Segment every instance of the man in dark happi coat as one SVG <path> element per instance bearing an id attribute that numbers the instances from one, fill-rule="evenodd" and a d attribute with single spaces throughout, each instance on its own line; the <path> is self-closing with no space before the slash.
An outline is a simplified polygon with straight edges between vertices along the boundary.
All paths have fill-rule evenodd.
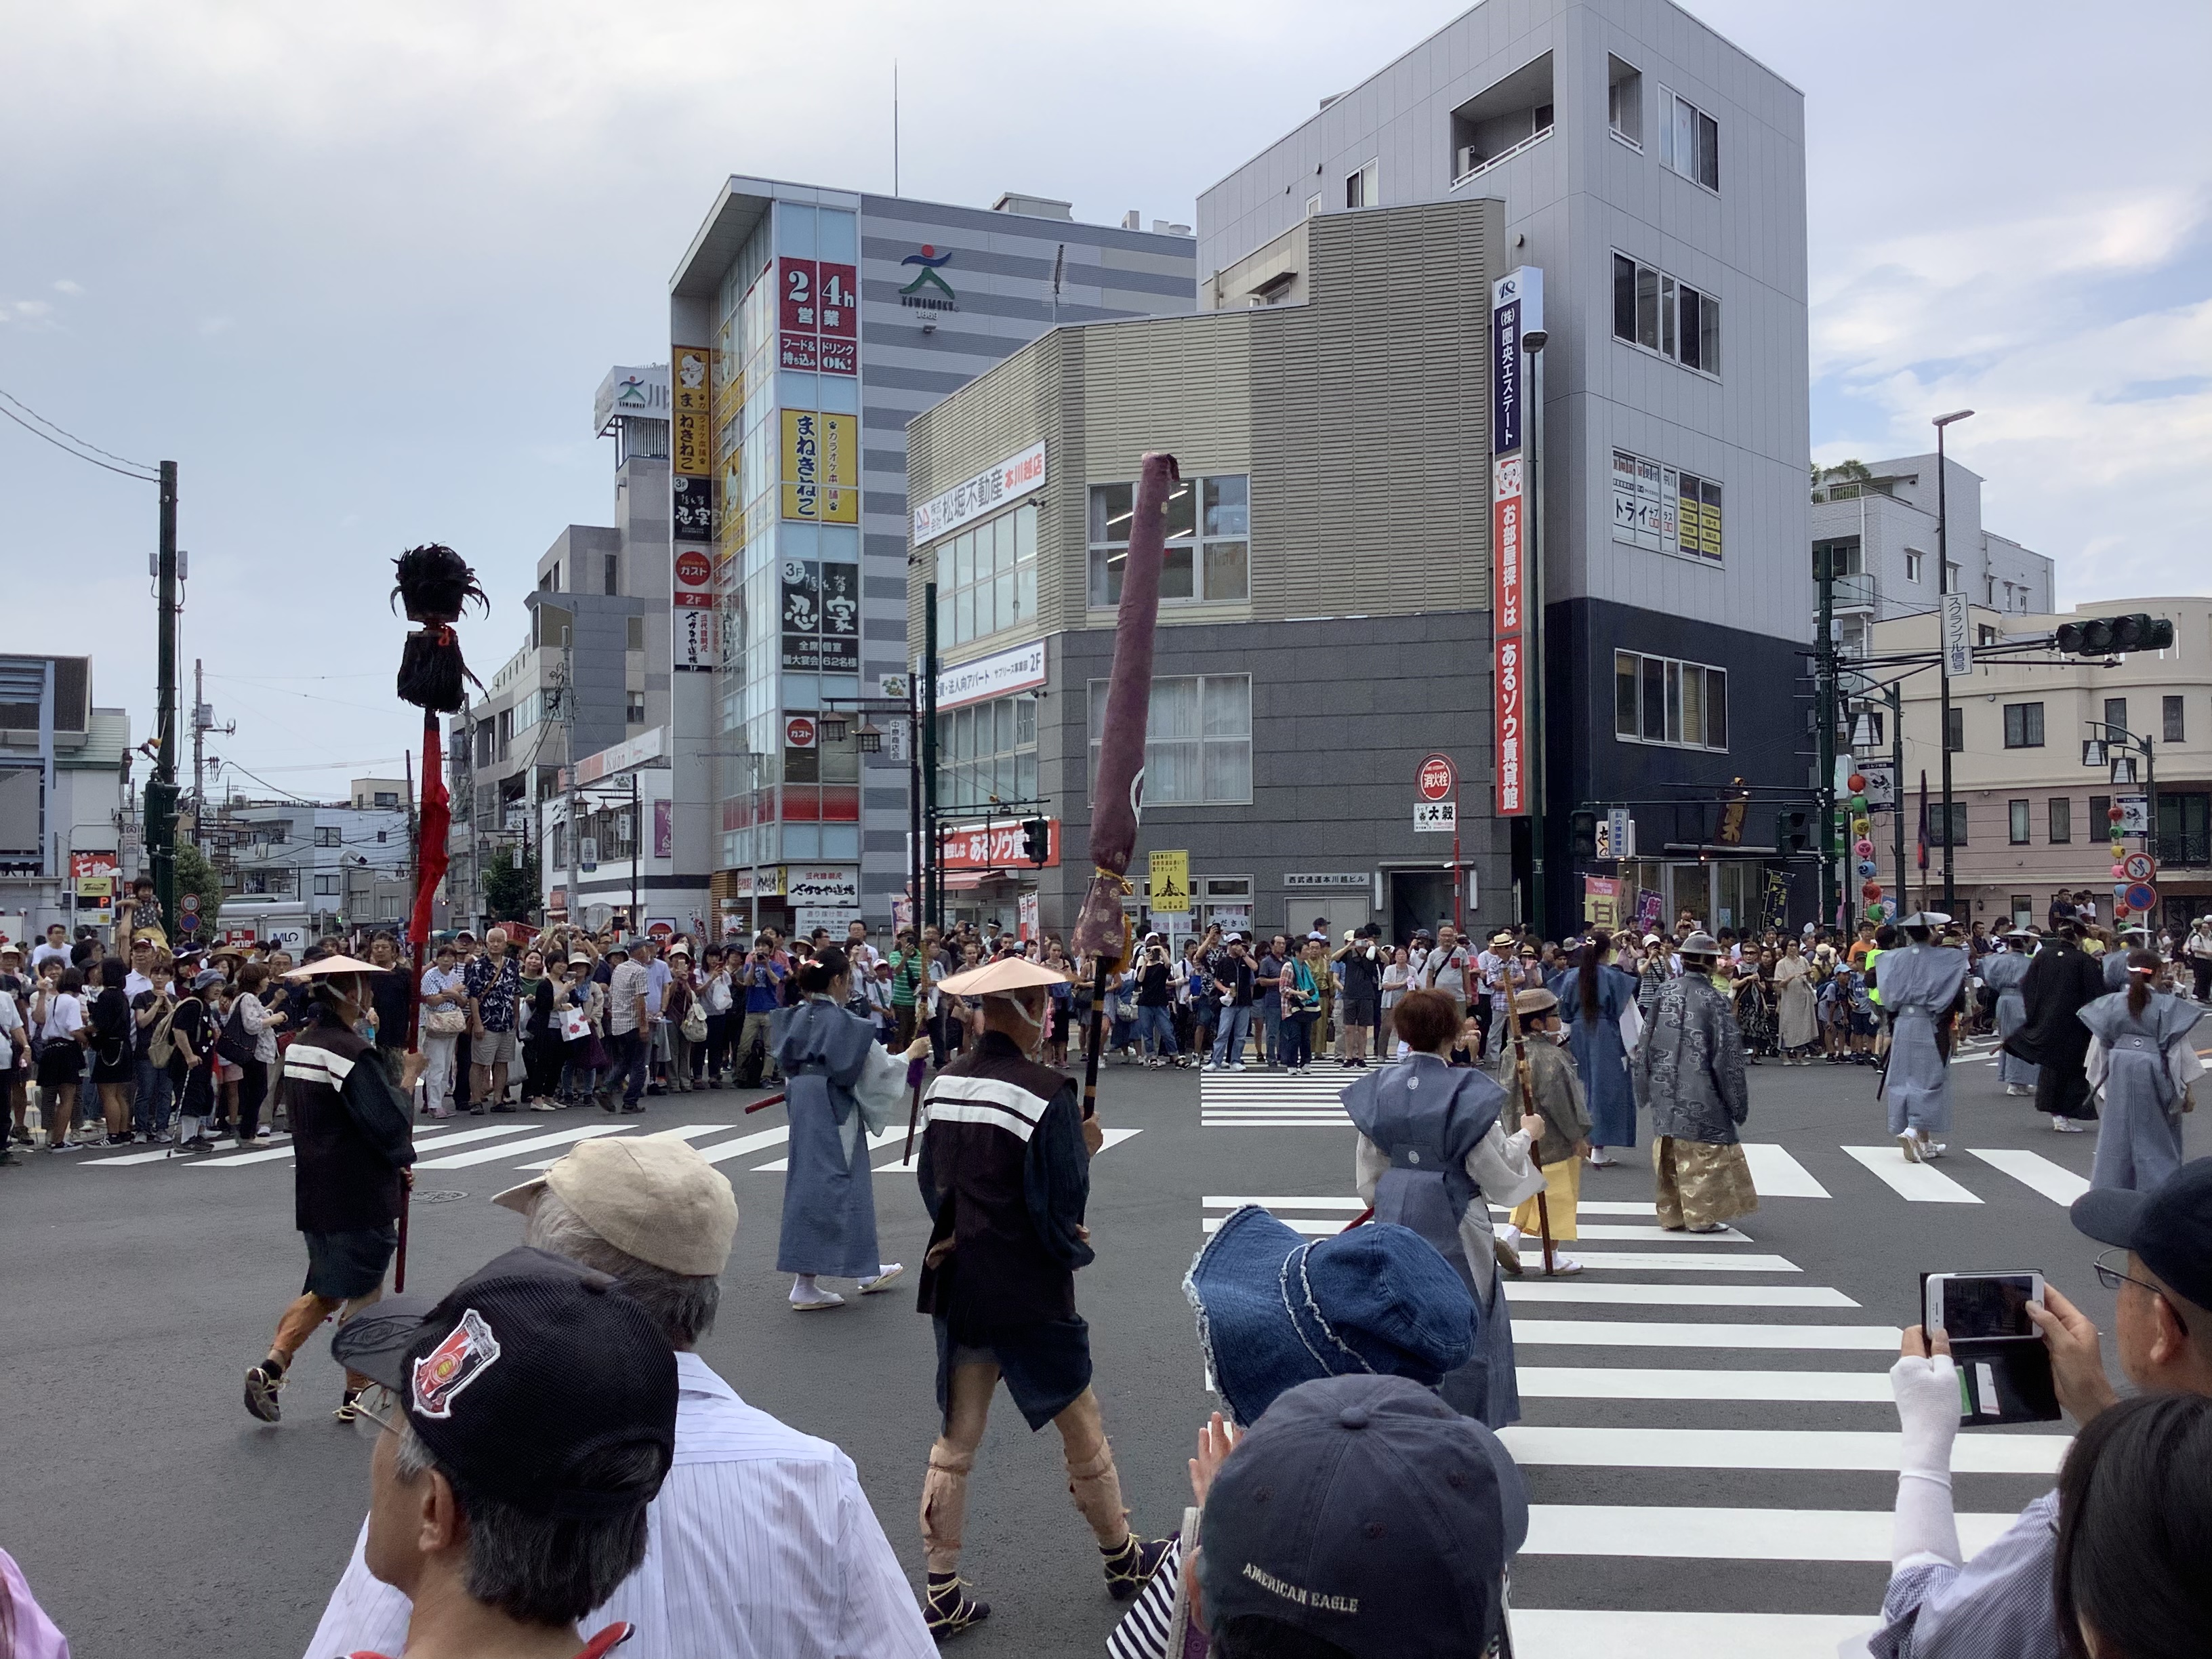
<path id="1" fill-rule="evenodd" d="M 2005 1049 L 2038 1066 L 2037 1109 L 2051 1114 L 2055 1131 L 2080 1133 L 2081 1123 L 2096 1119 L 2097 1109 L 2090 1097 L 2085 1068 L 2091 1033 L 2078 1018 L 2080 1011 L 2107 993 L 2099 964 L 2079 947 L 2079 929 L 2069 924 L 2045 940 L 2021 983 L 2026 1023 L 2002 1043 Z"/>

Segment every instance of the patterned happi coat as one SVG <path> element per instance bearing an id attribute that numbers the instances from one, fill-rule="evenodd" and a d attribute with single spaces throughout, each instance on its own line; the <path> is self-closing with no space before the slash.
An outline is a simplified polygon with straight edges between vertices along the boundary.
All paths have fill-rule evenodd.
<path id="1" fill-rule="evenodd" d="M 1717 1145 L 1735 1145 L 1738 1127 L 1747 1116 L 1747 1094 L 1741 1036 L 1727 995 L 1714 987 L 1705 973 L 1686 970 L 1660 992 L 1633 1057 L 1632 1072 L 1638 1105 L 1650 1111 L 1655 1136 Z"/>

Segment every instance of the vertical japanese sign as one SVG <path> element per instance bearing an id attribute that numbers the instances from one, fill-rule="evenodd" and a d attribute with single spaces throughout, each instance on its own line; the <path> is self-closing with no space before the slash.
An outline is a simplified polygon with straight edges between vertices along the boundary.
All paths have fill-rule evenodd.
<path id="1" fill-rule="evenodd" d="M 672 346 L 671 520 L 673 560 L 672 572 L 672 667 L 677 672 L 712 672 L 720 657 L 719 612 L 714 608 L 712 544 L 715 538 L 714 430 L 714 355 L 707 347 Z"/>
<path id="2" fill-rule="evenodd" d="M 857 268 L 849 264 L 785 257 L 777 261 L 779 361 L 781 368 L 851 376 L 857 374 Z"/>
<path id="3" fill-rule="evenodd" d="M 1528 815 L 1529 717 L 1526 642 L 1533 631 L 1527 616 L 1526 500 L 1522 445 L 1527 414 L 1522 346 L 1524 333 L 1542 327 L 1541 271 L 1522 266 L 1493 281 L 1492 312 L 1492 544 L 1494 638 L 1494 727 L 1496 813 L 1502 817 Z"/>

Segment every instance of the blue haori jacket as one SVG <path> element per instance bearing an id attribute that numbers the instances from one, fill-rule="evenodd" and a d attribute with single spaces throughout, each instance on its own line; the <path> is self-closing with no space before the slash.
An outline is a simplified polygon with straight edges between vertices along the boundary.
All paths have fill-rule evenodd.
<path id="1" fill-rule="evenodd" d="M 771 1021 L 771 1052 L 788 1081 L 786 1097 L 790 1140 L 778 1257 L 778 1271 L 857 1278 L 873 1277 L 880 1269 L 869 1148 L 860 1131 L 882 1129 L 903 1087 L 906 1066 L 876 1044 L 873 1023 L 818 997 L 777 1012 Z"/>

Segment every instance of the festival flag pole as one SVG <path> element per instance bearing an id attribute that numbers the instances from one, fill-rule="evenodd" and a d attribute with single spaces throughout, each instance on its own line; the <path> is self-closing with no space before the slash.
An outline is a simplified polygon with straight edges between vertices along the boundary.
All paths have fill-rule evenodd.
<path id="1" fill-rule="evenodd" d="M 1097 1077 L 1103 1040 L 1105 1000 L 1111 979 L 1128 961 L 1133 938 L 1122 900 L 1133 890 L 1127 876 L 1140 820 L 1150 692 L 1165 536 L 1164 516 L 1170 486 L 1180 481 L 1174 456 L 1153 451 L 1144 455 L 1136 490 L 1121 593 L 1096 781 L 1091 798 L 1088 845 L 1095 872 L 1072 933 L 1071 945 L 1079 961 L 1087 954 L 1094 962 L 1085 1044 L 1083 1118 L 1095 1119 Z"/>

